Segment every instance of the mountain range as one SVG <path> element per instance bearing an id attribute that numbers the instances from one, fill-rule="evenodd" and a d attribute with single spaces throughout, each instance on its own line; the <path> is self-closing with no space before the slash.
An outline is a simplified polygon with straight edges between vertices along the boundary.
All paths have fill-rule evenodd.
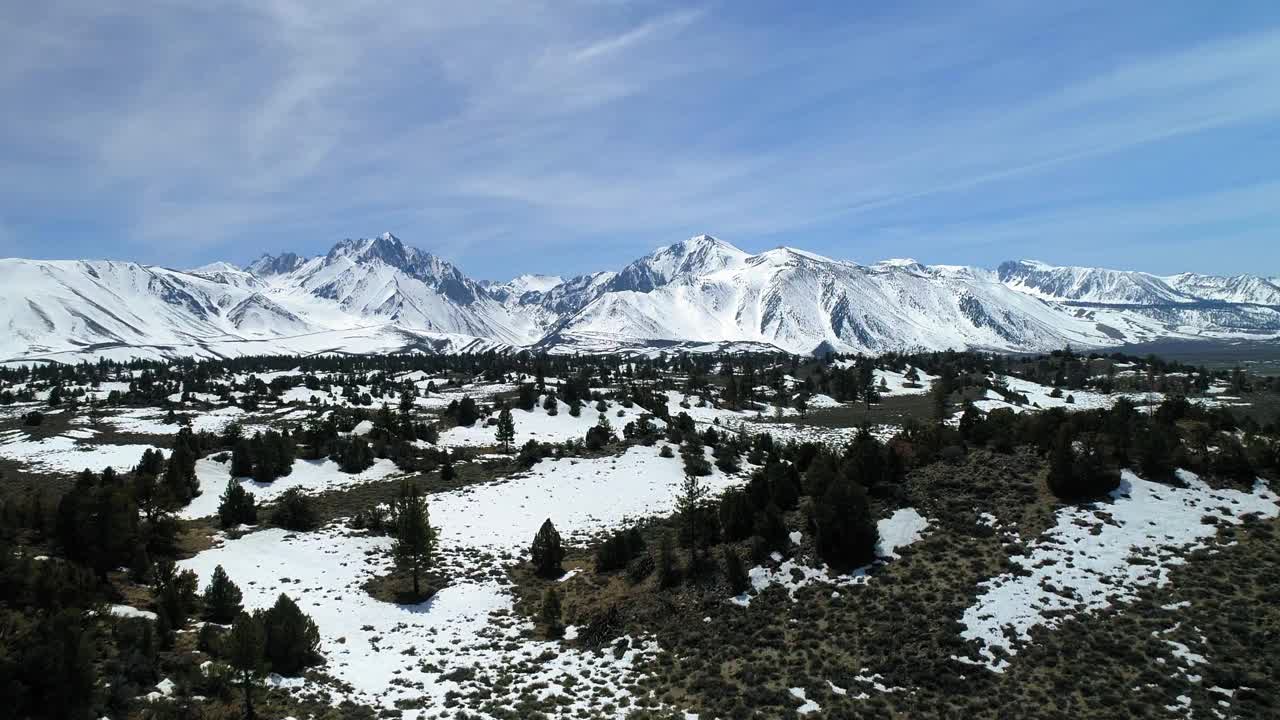
<path id="1" fill-rule="evenodd" d="M 327 254 L 309 258 L 290 253 L 266 255 L 243 267 L 221 262 L 185 271 L 118 261 L 0 260 L 0 322 L 8 330 L 0 340 L 0 361 L 314 353 L 439 352 L 532 349 L 560 352 L 653 351 L 657 349 L 774 349 L 797 353 L 936 349 L 1047 350 L 1064 346 L 1101 347 L 1166 339 L 1280 338 L 1280 285 L 1274 277 L 1183 274 L 1169 276 L 1087 267 L 1061 267 L 1028 260 L 1005 262 L 995 269 L 889 260 L 865 266 L 784 246 L 753 255 L 707 234 L 664 247 L 619 269 L 572 277 L 522 275 L 506 282 L 474 281 L 451 263 L 386 234 L 338 242 Z"/>

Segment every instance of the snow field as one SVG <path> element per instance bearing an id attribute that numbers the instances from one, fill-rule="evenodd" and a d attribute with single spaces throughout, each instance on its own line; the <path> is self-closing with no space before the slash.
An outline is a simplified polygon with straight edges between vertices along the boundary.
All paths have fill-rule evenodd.
<path id="1" fill-rule="evenodd" d="M 257 504 L 272 501 L 288 490 L 297 487 L 311 493 L 352 486 L 384 479 L 400 472 L 393 462 L 386 459 L 379 459 L 369 468 L 358 474 L 343 473 L 336 463 L 328 459 L 318 460 L 296 459 L 291 474 L 268 483 L 257 482 L 247 478 L 238 479 L 239 484 L 254 496 Z M 195 519 L 217 515 L 220 499 L 230 478 L 230 461 L 219 462 L 211 458 L 202 458 L 196 462 L 196 474 L 201 493 L 177 514 L 182 519 Z"/>
<path id="2" fill-rule="evenodd" d="M 815 582 L 823 582 L 838 587 L 845 587 L 866 582 L 870 577 L 867 572 L 870 566 L 858 568 L 847 574 L 836 575 L 824 564 L 820 567 L 809 565 L 795 558 L 783 560 L 781 554 L 774 552 L 773 559 L 779 566 L 772 568 L 758 565 L 748 571 L 751 589 L 729 600 L 735 604 L 745 607 L 750 604 L 753 592 L 757 594 L 774 585 L 782 585 L 793 599 L 797 591 Z M 879 557 L 891 560 L 899 557 L 898 550 L 921 539 L 924 531 L 928 528 L 929 521 L 913 508 L 903 508 L 876 523 L 880 539 L 876 552 Z M 799 544 L 801 533 L 793 532 L 790 537 L 794 544 Z"/>
<path id="3" fill-rule="evenodd" d="M 1059 611 L 1078 613 L 1101 609 L 1133 597 L 1140 586 L 1167 584 L 1169 568 L 1184 563 L 1186 553 L 1210 546 L 1218 528 L 1201 520 L 1206 517 L 1237 525 L 1249 513 L 1274 518 L 1280 510 L 1278 496 L 1259 481 L 1250 492 L 1212 489 L 1192 473 L 1178 471 L 1186 487 L 1178 488 L 1145 480 L 1124 470 L 1121 484 L 1108 503 L 1060 509 L 1056 525 L 1031 546 L 1029 554 L 1011 558 L 1022 570 L 985 581 L 976 602 L 964 612 L 962 638 L 979 641 L 983 664 L 1000 673 L 1009 663 L 992 652 L 996 647 L 1011 655 L 1017 650 L 1005 633 L 1010 631 L 1024 643 L 1030 639 L 1029 630 L 1036 626 L 1055 627 L 1060 621 Z M 1133 559 L 1141 557 L 1152 564 L 1132 564 Z"/>
<path id="4" fill-rule="evenodd" d="M 0 433 L 0 456 L 16 460 L 43 470 L 54 472 L 75 473 L 85 469 L 99 472 L 108 467 L 124 472 L 132 469 L 140 460 L 145 451 L 153 448 L 149 445 L 130 444 L 126 445 L 96 445 L 77 442 L 77 438 L 84 439 L 91 436 L 86 428 L 71 429 L 67 434 L 49 437 L 42 440 L 31 439 L 23 430 L 13 430 Z"/>
<path id="5" fill-rule="evenodd" d="M 558 643 L 524 639 L 531 625 L 511 614 L 513 599 L 501 566 L 523 556 L 542 521 L 550 516 L 567 542 L 575 542 L 641 517 L 672 512 L 684 469 L 679 458 L 660 458 L 660 445 L 630 448 L 618 457 L 540 462 L 529 472 L 509 479 L 428 496 L 431 521 L 440 530 L 440 558 L 437 564 L 454 581 L 426 602 L 415 605 L 397 605 L 374 600 L 360 586 L 367 580 L 390 570 L 390 539 L 355 535 L 334 524 L 314 533 L 292 533 L 275 529 L 254 532 L 181 562 L 206 581 L 219 563 L 242 588 L 246 607 L 268 607 L 282 590 L 295 598 L 320 626 L 327 673 L 352 686 L 351 699 L 391 708 L 397 700 L 423 699 L 438 710 L 448 692 L 495 688 L 494 675 L 524 663 L 531 671 L 512 673 L 511 697 L 539 683 L 538 695 L 565 694 L 575 700 L 566 714 L 598 708 L 598 701 L 588 699 L 595 691 L 625 694 L 636 656 L 657 649 L 650 642 L 633 642 L 623 657 L 585 652 Z M 716 494 L 739 481 L 716 472 L 703 483 Z M 440 677 L 452 670 L 474 669 L 474 676 Z M 424 717 L 428 711 L 409 710 L 405 718 Z M 347 695 L 330 690 L 335 703 Z M 550 653 L 553 659 L 533 661 Z"/>
<path id="6" fill-rule="evenodd" d="M 541 442 L 559 443 L 569 440 L 583 440 L 588 429 L 598 424 L 600 414 L 594 402 L 583 403 L 579 417 L 570 416 L 568 403 L 557 399 L 557 415 L 551 416 L 543 408 L 544 396 L 539 396 L 537 403 L 532 411 L 512 409 L 515 433 L 514 447 L 518 447 L 531 439 Z M 449 446 L 496 446 L 496 425 L 485 425 L 485 417 L 469 427 L 459 426 L 450 429 L 441 434 L 441 444 Z M 635 404 L 629 410 L 614 401 L 604 413 L 612 426 L 616 436 L 620 438 L 624 426 L 648 412 Z M 658 418 L 651 418 L 653 424 L 661 429 L 666 423 Z M 618 411 L 623 411 L 623 417 L 618 417 Z"/>

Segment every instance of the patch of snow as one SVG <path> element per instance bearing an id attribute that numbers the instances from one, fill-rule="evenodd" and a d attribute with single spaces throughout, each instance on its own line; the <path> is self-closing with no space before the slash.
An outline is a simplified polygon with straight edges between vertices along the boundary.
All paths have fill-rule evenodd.
<path id="1" fill-rule="evenodd" d="M 897 550 L 921 539 L 923 531 L 928 528 L 929 522 L 913 508 L 904 508 L 896 511 L 888 518 L 881 520 L 877 523 L 880 539 L 877 552 L 880 556 L 894 558 L 898 558 Z"/>
<path id="2" fill-rule="evenodd" d="M 327 458 L 322 460 L 295 459 L 291 474 L 266 483 L 244 478 L 238 479 L 239 484 L 252 494 L 258 504 L 272 501 L 291 488 L 297 487 L 309 492 L 316 492 L 347 487 L 385 479 L 401 472 L 390 459 L 379 459 L 370 467 L 358 474 L 343 473 L 337 464 Z M 195 519 L 217 515 L 221 496 L 225 491 L 230 475 L 230 461 L 219 462 L 208 457 L 196 462 L 196 475 L 201 493 L 176 514 L 182 519 Z"/>
<path id="3" fill-rule="evenodd" d="M 1218 526 L 1201 521 L 1206 515 L 1224 523 L 1238 524 L 1243 516 L 1252 513 L 1274 518 L 1280 511 L 1277 495 L 1259 481 L 1251 492 L 1212 489 L 1193 474 L 1179 470 L 1182 488 L 1150 482 L 1124 470 L 1121 485 L 1112 495 L 1111 502 L 1060 509 L 1056 525 L 1031 547 L 1027 555 L 1010 558 L 1020 569 L 986 581 L 976 603 L 964 612 L 962 637 L 977 641 L 986 666 L 1001 672 L 1008 664 L 992 651 L 997 647 L 1012 655 L 1017 650 L 1007 633 L 1026 643 L 1032 626 L 1056 627 L 1065 613 L 1096 610 L 1133 597 L 1140 586 L 1166 584 L 1170 567 L 1184 563 L 1186 553 L 1209 546 Z M 1140 557 L 1146 560 L 1142 565 L 1130 561 Z"/>
<path id="4" fill-rule="evenodd" d="M 790 695 L 802 702 L 800 706 L 796 708 L 796 712 L 801 715 L 808 714 L 820 710 L 820 706 L 814 701 L 806 699 L 806 693 L 804 689 L 800 687 L 789 688 Z"/>
<path id="5" fill-rule="evenodd" d="M 347 698 L 391 709 L 397 700 L 426 699 L 430 708 L 443 705 L 447 693 L 465 688 L 495 688 L 496 673 L 522 663 L 536 670 L 516 675 L 508 693 L 565 694 L 567 676 L 577 683 L 570 697 L 580 697 L 566 713 L 585 712 L 597 690 L 622 688 L 638 655 L 657 651 L 652 641 L 635 640 L 621 657 L 581 651 L 553 642 L 526 639 L 532 624 L 511 613 L 514 600 L 500 566 L 527 555 L 529 542 L 544 519 L 551 517 L 565 540 L 576 542 L 642 517 L 673 512 L 683 472 L 680 460 L 659 457 L 657 447 L 633 447 L 616 457 L 539 462 L 530 472 L 501 481 L 429 495 L 430 520 L 440 530 L 439 565 L 454 581 L 426 602 L 402 606 L 375 600 L 362 589 L 363 583 L 390 570 L 390 539 L 350 533 L 335 524 L 309 534 L 268 528 L 230 541 L 179 563 L 206 582 L 218 564 L 242 587 L 246 608 L 267 608 L 283 589 L 318 623 L 327 673 L 352 687 L 349 694 L 330 688 L 333 702 Z M 719 492 L 738 481 L 716 472 L 702 480 L 711 492 Z M 475 679 L 444 680 L 440 674 L 464 668 L 475 669 Z M 406 711 L 405 717 L 422 717 L 425 711 Z M 545 654 L 555 655 L 551 660 L 536 660 Z M 494 571 L 482 569 L 487 561 Z"/>
<path id="6" fill-rule="evenodd" d="M 119 604 L 115 604 L 108 607 L 108 612 L 111 616 L 126 618 L 144 618 L 155 621 L 158 615 L 154 612 L 135 608 L 131 606 Z"/>

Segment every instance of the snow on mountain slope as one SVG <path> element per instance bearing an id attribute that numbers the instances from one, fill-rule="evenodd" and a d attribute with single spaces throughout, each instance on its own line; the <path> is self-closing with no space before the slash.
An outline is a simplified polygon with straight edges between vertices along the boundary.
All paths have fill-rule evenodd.
<path id="1" fill-rule="evenodd" d="M 1189 295 L 1202 299 L 1233 303 L 1242 303 L 1266 305 L 1280 305 L 1280 287 L 1274 280 L 1246 275 L 1228 276 L 1214 276 L 1182 273 L 1164 279 L 1170 286 Z"/>
<path id="2" fill-rule="evenodd" d="M 508 295 L 518 297 L 530 292 L 539 293 L 545 293 L 561 285 L 566 281 L 559 276 L 528 274 L 522 274 L 505 283 L 493 283 L 486 287 L 492 294 L 503 293 Z"/>
<path id="3" fill-rule="evenodd" d="M 214 262 L 187 272 L 190 274 L 219 283 L 243 289 L 259 289 L 265 287 L 265 283 L 252 273 L 225 262 Z"/>
<path id="4" fill-rule="evenodd" d="M 699 276 L 738 266 L 749 257 L 747 253 L 721 240 L 704 234 L 679 243 L 664 247 L 630 264 L 610 280 L 606 289 L 610 292 L 626 291 L 647 292 L 667 284 L 677 277 Z"/>
<path id="5" fill-rule="evenodd" d="M 374 239 L 339 242 L 326 256 L 295 262 L 293 255 L 259 259 L 251 273 L 218 263 L 186 273 L 132 263 L 0 260 L 0 279 L 21 301 L 3 303 L 0 320 L 10 331 L 0 342 L 0 358 L 50 357 L 69 360 L 95 356 L 210 356 L 261 353 L 436 351 L 486 350 L 530 343 L 540 337 L 540 326 L 494 299 L 451 264 L 404 244 L 389 234 Z"/>
<path id="6" fill-rule="evenodd" d="M 561 337 L 607 338 L 676 341 L 697 338 L 767 343 L 792 352 L 812 352 L 821 346 L 843 351 L 876 352 L 897 348 L 985 347 L 990 348 L 1059 347 L 1065 343 L 1100 344 L 1108 338 L 1091 323 L 998 284 L 938 276 L 918 269 L 917 264 L 895 264 L 866 267 L 784 247 L 750 256 L 731 247 L 719 250 L 709 272 L 690 273 L 680 269 L 664 274 L 662 283 L 645 292 L 630 290 L 605 293 L 558 329 Z M 683 254 L 664 249 L 650 257 L 659 261 Z M 661 262 L 639 263 L 631 267 L 662 267 Z"/>
<path id="7" fill-rule="evenodd" d="M 0 354 L 15 357 L 52 349 L 89 347 L 104 343 L 129 344 L 185 343 L 194 337 L 221 338 L 234 328 L 223 312 L 237 306 L 251 294 L 242 289 L 194 275 L 166 269 L 123 262 L 0 260 L 0 287 L 5 287 L 6 302 L 0 305 L 0 322 L 7 331 L 0 340 Z"/>
<path id="8" fill-rule="evenodd" d="M 1003 262 L 998 269 L 999 280 L 1017 291 L 1047 299 L 1110 304 L 1155 305 L 1176 302 L 1191 302 L 1196 299 L 1169 286 L 1162 278 L 1139 272 L 1080 267 L 1061 267 L 1030 260 Z"/>
<path id="9" fill-rule="evenodd" d="M 322 256 L 304 258 L 292 253 L 263 256 L 243 270 L 222 262 L 184 272 L 123 262 L 0 260 L 5 302 L 0 305 L 0 361 L 30 359 L 78 360 L 95 357 L 209 357 L 267 353 L 476 352 L 531 347 L 562 352 L 638 352 L 738 348 L 866 352 L 927 348 L 977 348 L 1024 351 L 1072 345 L 1094 347 L 1160 339 L 1280 337 L 1280 285 L 1252 276 L 1219 277 L 1191 274 L 1161 277 L 1139 272 L 1052 266 L 1032 261 L 1007 262 L 995 270 L 894 259 L 865 266 L 784 246 L 754 255 L 706 234 L 659 249 L 617 271 L 570 277 L 523 275 L 503 284 L 475 282 L 450 263 L 386 233 L 378 237 L 343 240 Z"/>
<path id="10" fill-rule="evenodd" d="M 264 254 L 257 260 L 245 267 L 246 271 L 258 277 L 264 277 L 292 272 L 302 265 L 306 260 L 291 252 L 277 256 L 268 254 Z"/>

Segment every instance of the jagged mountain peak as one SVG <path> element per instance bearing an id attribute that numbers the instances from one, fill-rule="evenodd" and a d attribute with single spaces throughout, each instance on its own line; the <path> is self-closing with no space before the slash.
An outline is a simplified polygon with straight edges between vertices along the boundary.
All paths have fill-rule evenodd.
<path id="1" fill-rule="evenodd" d="M 190 274 L 202 275 L 226 272 L 243 272 L 242 269 L 228 262 L 222 261 L 216 261 L 188 270 Z"/>
<path id="2" fill-rule="evenodd" d="M 56 353 L 84 356 L 109 352 L 123 356 L 142 346 L 177 357 L 186 348 L 217 348 L 216 353 L 259 352 L 263 345 L 236 344 L 269 339 L 282 352 L 306 349 L 373 351 L 362 335 L 331 343 L 326 334 L 380 328 L 386 349 L 413 346 L 432 335 L 493 346 L 541 347 L 563 351 L 611 351 L 674 343 L 747 343 L 804 353 L 819 348 L 870 353 L 913 348 L 1051 349 L 1066 344 L 1095 347 L 1168 338 L 1280 337 L 1280 289 L 1272 279 L 1246 275 L 1223 277 L 1186 273 L 1167 276 L 1021 260 L 1003 263 L 995 270 L 967 266 L 925 265 L 910 259 L 892 259 L 865 266 L 786 246 L 751 254 L 707 233 L 659 248 L 616 271 L 568 277 L 524 274 L 504 283 L 477 283 L 452 264 L 388 234 L 337 242 L 328 253 L 305 259 L 293 253 L 263 256 L 242 270 L 220 263 L 182 272 L 124 262 L 0 260 L 0 286 L 23 289 L 13 302 L 0 303 L 0 326 L 10 328 L 0 358 Z"/>
<path id="3" fill-rule="evenodd" d="M 252 274 L 262 277 L 287 274 L 296 270 L 305 262 L 303 258 L 292 252 L 286 252 L 279 255 L 265 253 L 256 260 L 249 264 L 244 269 Z"/>
<path id="4" fill-rule="evenodd" d="M 1001 263 L 997 270 L 999 280 L 1010 287 L 1024 293 L 1047 299 L 1110 304 L 1128 304 L 1155 305 L 1165 303 L 1192 302 L 1194 298 L 1172 287 L 1162 279 L 1142 272 L 1088 267 L 1058 266 L 1034 260 L 1020 260 Z"/>
<path id="5" fill-rule="evenodd" d="M 415 248 L 407 246 L 401 239 L 389 232 L 385 232 L 380 235 L 370 238 L 345 239 L 335 244 L 326 257 L 326 262 L 333 262 L 344 259 L 354 262 L 381 262 L 393 267 L 407 270 L 426 253 Z"/>
<path id="6" fill-rule="evenodd" d="M 633 262 L 623 269 L 610 283 L 609 291 L 630 291 L 646 293 L 663 286 L 680 277 L 694 277 L 707 274 L 742 264 L 750 255 L 729 243 L 707 234 L 702 234 L 683 241 L 659 248 L 648 255 Z"/>
<path id="7" fill-rule="evenodd" d="M 788 264 L 826 264 L 848 266 L 856 266 L 856 263 L 835 259 L 789 246 L 780 246 L 751 257 L 749 261 L 755 264 L 775 263 Z"/>

